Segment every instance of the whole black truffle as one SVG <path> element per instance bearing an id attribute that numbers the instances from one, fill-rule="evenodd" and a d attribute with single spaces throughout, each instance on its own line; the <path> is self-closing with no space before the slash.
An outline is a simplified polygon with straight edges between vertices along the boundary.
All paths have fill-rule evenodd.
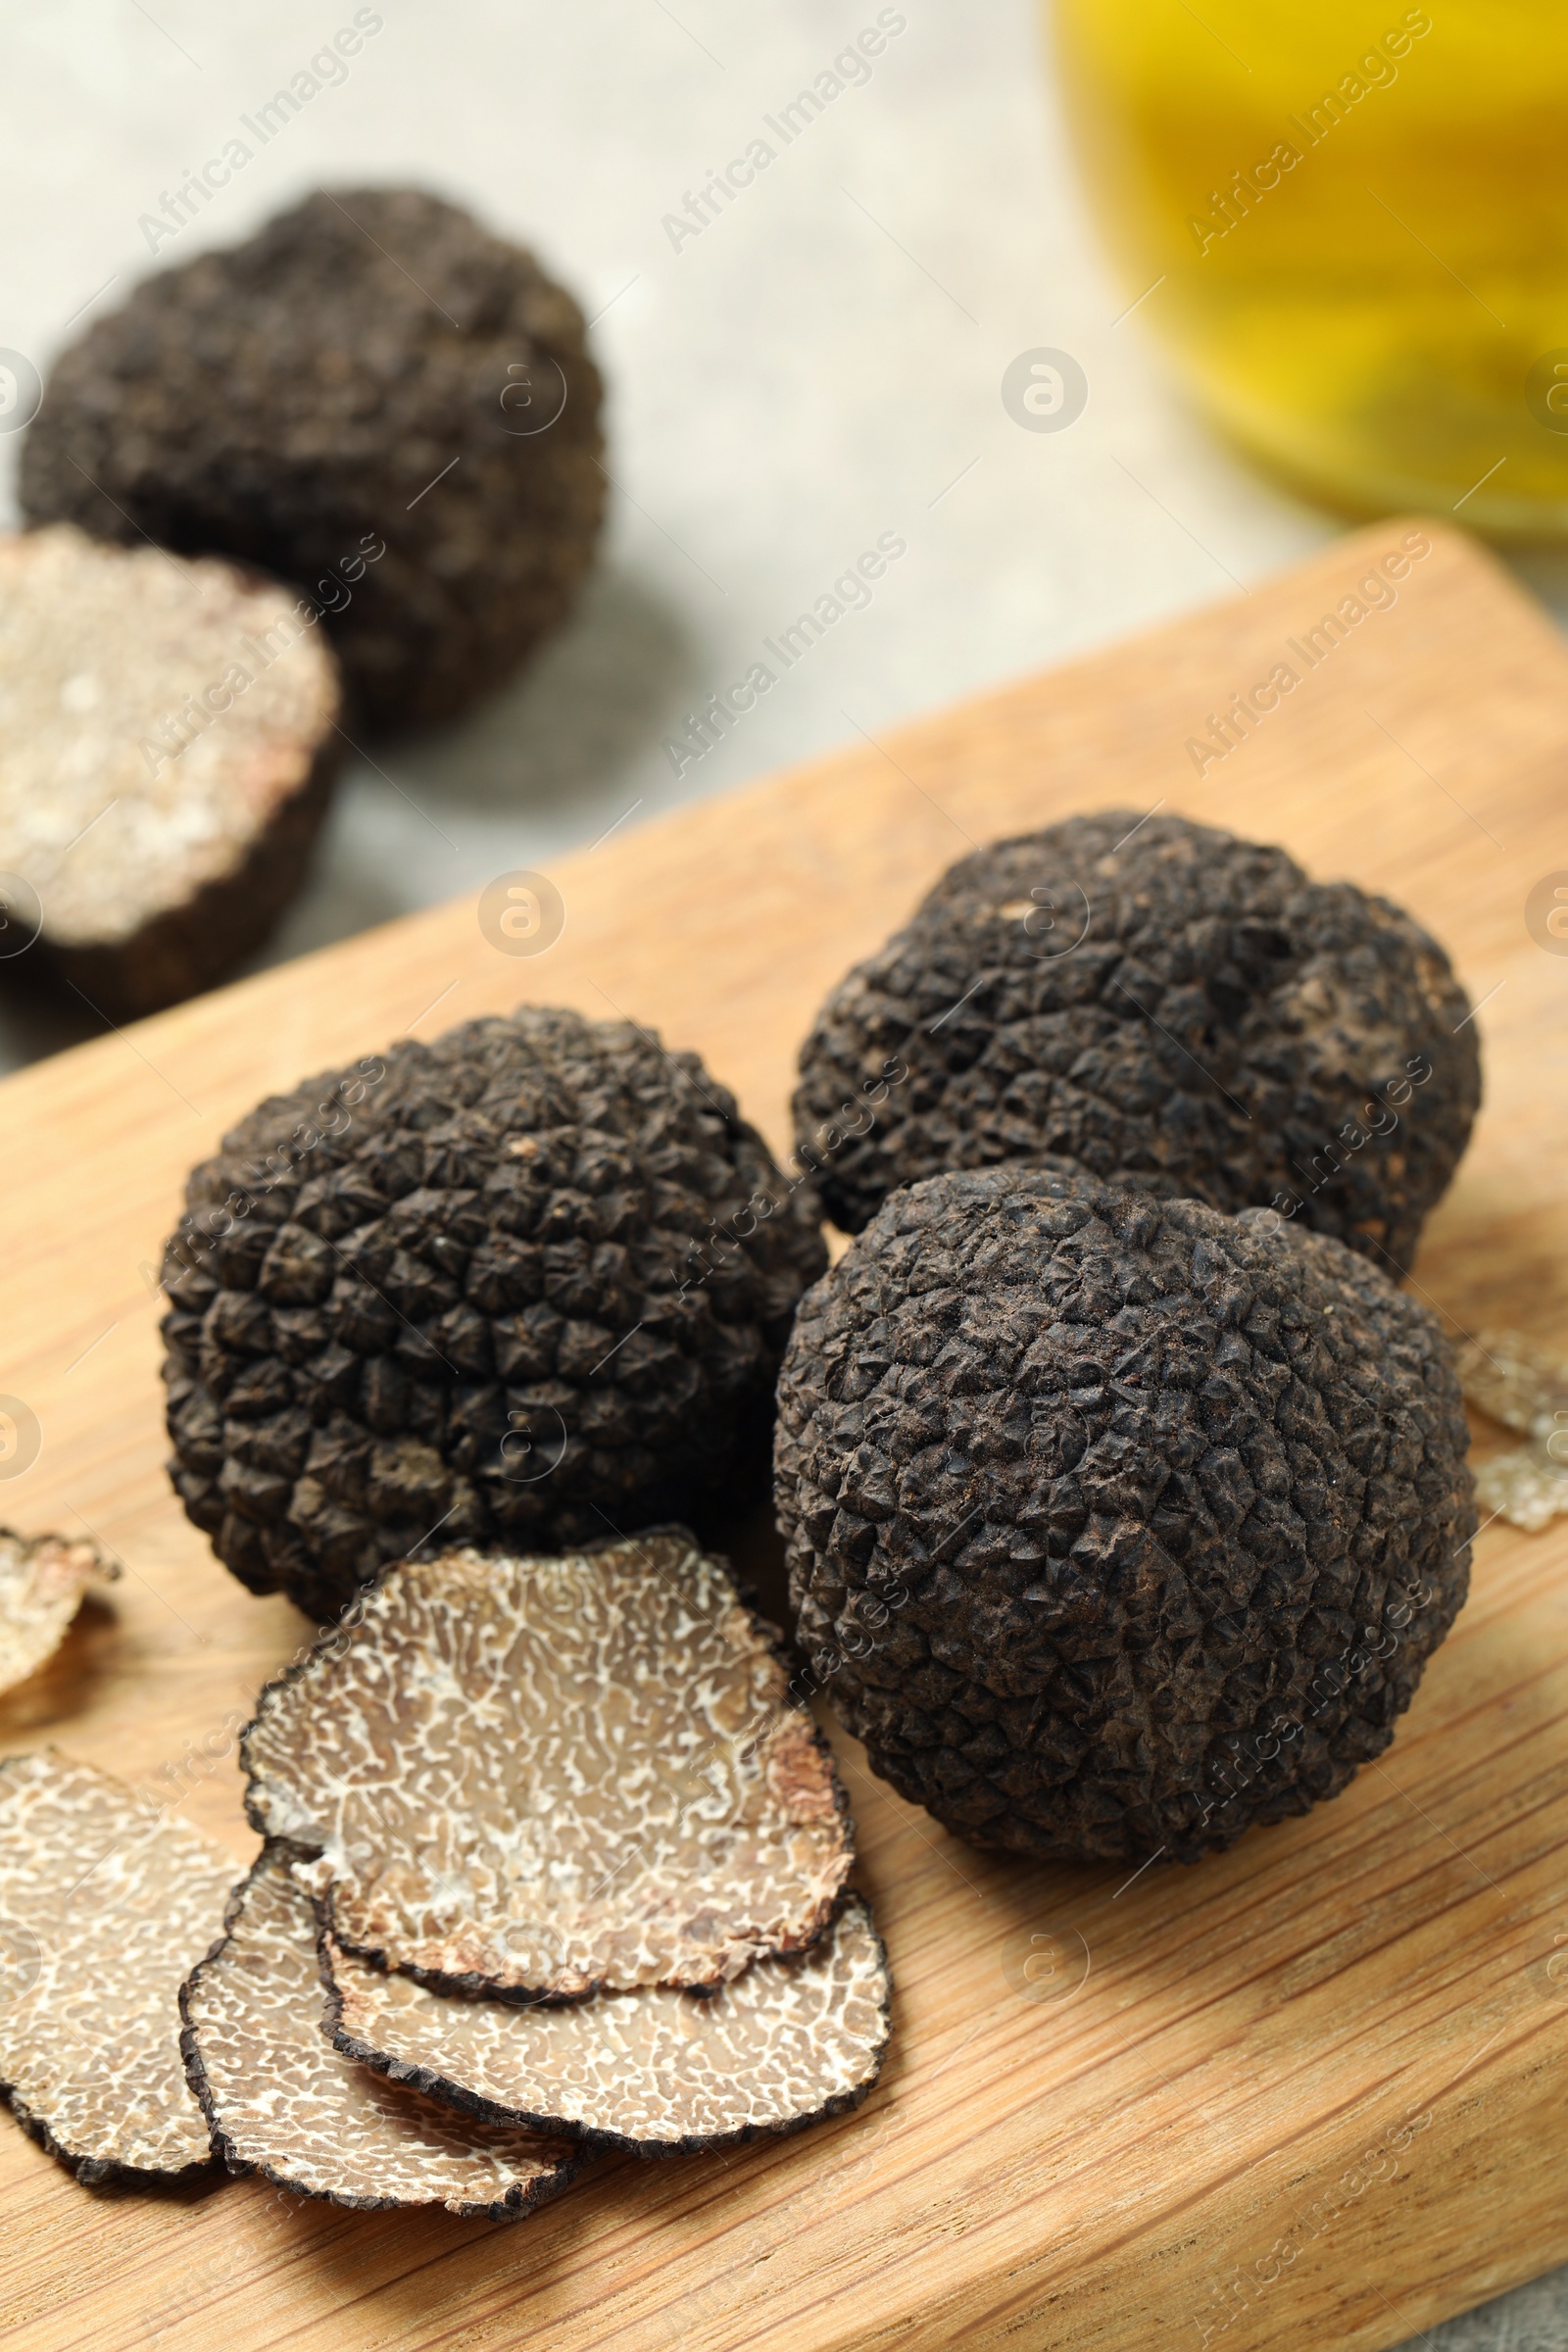
<path id="1" fill-rule="evenodd" d="M 385 1561 L 466 1544 L 566 1548 L 681 1514 L 702 1523 L 765 1492 L 774 1377 L 798 1298 L 826 1262 L 810 1188 L 789 1182 L 695 1054 L 669 1053 L 629 1022 L 593 1023 L 570 1011 L 525 1007 L 325 1075 L 258 1107 L 189 1178 L 186 1212 L 166 1255 L 169 1413 L 174 1482 L 189 1515 L 252 1591 L 285 1590 L 302 1607 L 329 1618 Z"/>
<path id="2" fill-rule="evenodd" d="M 974 1843 L 1070 1859 L 1193 1858 L 1340 1791 L 1360 1763 L 1380 1752 L 1466 1593 L 1474 1511 L 1462 1402 L 1448 1348 L 1433 1316 L 1343 1246 L 1257 1209 L 1232 1219 L 1199 1203 L 1105 1188 L 1090 1179 L 1017 1166 L 932 1178 L 897 1194 L 801 1306 L 780 1378 L 775 1485 L 803 1647 L 879 1774 Z"/>
<path id="3" fill-rule="evenodd" d="M 1080 816 L 984 850 L 953 866 L 903 930 L 834 990 L 802 1051 L 796 1115 L 801 1151 L 821 1159 L 823 1205 L 845 1230 L 859 1231 L 892 1189 L 941 1170 L 1063 1153 L 1103 1178 L 1117 1169 L 1161 1170 L 1177 1191 L 1229 1210 L 1268 1204 L 1359 1250 L 1406 1264 L 1426 1214 L 1445 1190 L 1466 1144 L 1481 1093 L 1475 1029 L 1444 951 L 1401 910 L 1348 884 L 1313 884 L 1285 853 L 1178 818 L 1115 811 Z M 861 1132 L 837 1122 L 890 1060 L 908 1069 Z"/>
<path id="4" fill-rule="evenodd" d="M 442 718 L 501 682 L 566 611 L 589 563 L 604 502 L 599 375 L 586 352 L 580 310 L 526 252 L 482 230 L 463 210 L 412 189 L 354 189 L 314 194 L 244 243 L 152 277 L 60 356 L 23 452 L 19 496 L 29 520 L 72 520 L 100 538 L 239 555 L 299 585 L 324 610 L 357 705 L 376 720 Z"/>

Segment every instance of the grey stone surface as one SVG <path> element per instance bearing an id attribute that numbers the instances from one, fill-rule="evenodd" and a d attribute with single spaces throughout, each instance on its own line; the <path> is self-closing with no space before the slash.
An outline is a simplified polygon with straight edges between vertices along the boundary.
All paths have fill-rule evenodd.
<path id="1" fill-rule="evenodd" d="M 787 144 L 764 125 L 877 18 L 880 1 L 629 0 L 376 0 L 382 29 L 172 238 L 143 226 L 184 172 L 211 158 L 355 16 L 355 0 L 274 0 L 266 10 L 226 11 L 207 0 L 54 0 L 48 11 L 11 11 L 0 109 L 0 193 L 9 229 L 0 283 L 0 342 L 44 368 L 63 340 L 150 268 L 242 236 L 311 184 L 412 178 L 528 242 L 582 294 L 609 381 L 612 516 L 598 572 L 572 622 L 514 685 L 458 728 L 371 744 L 352 762 L 312 881 L 270 951 L 273 960 L 591 843 L 616 821 L 630 824 L 1250 585 L 1340 527 L 1253 474 L 1188 413 L 1097 252 L 1074 186 L 1052 80 L 1027 0 L 990 0 L 983 11 L 910 0 L 875 68 Z M 883 531 L 907 542 L 864 609 L 848 612 L 708 757 L 677 771 L 663 746 L 693 704 L 734 678 Z M 1455 2352 L 1539 2352 L 1568 2344 L 1568 2285 L 1546 2280 L 1415 2340 Z M 1059 432 L 1024 430 L 1003 402 L 1008 367 L 1038 347 L 1067 351 L 1088 379 L 1084 413 Z M 94 1032 L 86 1008 L 0 994 L 0 1068 Z M 663 218 L 760 134 L 775 157 L 699 234 L 674 237 Z M 1560 602 L 1563 564 L 1540 557 L 1526 575 Z M 1430 823 L 1467 833 L 1467 820 L 1434 788 Z M 0 434 L 0 497 L 18 443 Z"/>

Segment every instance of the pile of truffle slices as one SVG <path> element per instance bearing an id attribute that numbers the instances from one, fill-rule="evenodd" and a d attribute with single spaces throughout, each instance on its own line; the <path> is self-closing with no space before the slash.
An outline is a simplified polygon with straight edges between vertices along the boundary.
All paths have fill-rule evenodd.
<path id="1" fill-rule="evenodd" d="M 889 1975 L 864 1900 L 845 1889 L 853 1834 L 828 1749 L 787 1694 L 778 1636 L 746 1607 L 723 1565 L 675 1529 L 583 1553 L 519 1559 L 462 1550 L 391 1571 L 343 1624 L 266 1689 L 241 1747 L 251 1815 L 266 1842 L 237 1886 L 230 1858 L 99 1772 L 48 1752 L 0 1764 L 0 1826 L 13 1998 L 0 2006 L 0 2071 L 20 2119 L 83 2179 L 173 2177 L 214 2160 L 353 2207 L 434 2205 L 499 2220 L 529 2211 L 566 2185 L 597 2148 L 658 2157 L 789 2132 L 858 2104 L 874 2082 L 888 2038 Z"/>
<path id="2" fill-rule="evenodd" d="M 152 275 L 60 355 L 24 445 L 18 491 L 29 530 L 0 541 L 0 878 L 12 969 L 51 968 L 110 1018 L 144 1013 L 211 985 L 260 945 L 304 878 L 345 746 L 360 727 L 451 717 L 502 683 L 569 608 L 592 558 L 605 499 L 599 382 L 578 305 L 524 250 L 489 233 L 458 208 L 413 189 L 344 189 L 311 196 L 238 246 Z"/>

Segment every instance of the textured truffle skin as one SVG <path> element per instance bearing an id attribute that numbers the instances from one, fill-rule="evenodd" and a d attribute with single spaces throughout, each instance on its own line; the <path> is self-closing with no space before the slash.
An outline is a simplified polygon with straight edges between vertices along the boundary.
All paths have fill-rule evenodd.
<path id="1" fill-rule="evenodd" d="M 243 243 L 151 277 L 60 356 L 23 454 L 19 496 L 29 521 L 72 520 L 100 538 L 240 555 L 307 590 L 326 613 L 357 706 L 376 722 L 444 718 L 500 683 L 565 612 L 589 564 L 604 503 L 599 375 L 586 351 L 581 312 L 527 252 L 482 230 L 464 211 L 416 190 L 368 188 L 315 193 Z M 519 430 L 562 399 L 565 404 L 544 430 Z"/>
<path id="2" fill-rule="evenodd" d="M 326 1623 L 380 1566 L 427 1544 L 565 1548 L 677 1516 L 703 1523 L 765 1491 L 772 1385 L 796 1303 L 826 1261 L 810 1187 L 789 1183 L 696 1054 L 669 1053 L 631 1024 L 526 1006 L 372 1058 L 261 1104 L 189 1178 L 186 1212 L 165 1257 L 168 1409 L 176 1491 L 224 1562 L 255 1592 L 282 1591 Z M 750 1237 L 714 1242 L 738 1218 Z"/>
<path id="3" fill-rule="evenodd" d="M 1343 1246 L 1258 1209 L 1238 1216 L 1017 1165 L 936 1177 L 898 1193 L 801 1306 L 780 1380 L 776 1489 L 803 1645 L 878 1773 L 974 1843 L 1082 1861 L 1199 1855 L 1335 1794 L 1383 1747 L 1466 1593 L 1475 1515 L 1461 1397 L 1447 1345 L 1432 1315 Z"/>
<path id="4" fill-rule="evenodd" d="M 941 1171 L 1060 1152 L 1104 1178 L 1117 1169 L 1161 1170 L 1177 1191 L 1227 1210 L 1271 1204 L 1369 1254 L 1407 1264 L 1425 1215 L 1446 1188 L 1467 1141 L 1481 1093 L 1475 1027 L 1444 951 L 1401 910 L 1349 885 L 1311 883 L 1286 854 L 1179 817 L 1117 810 L 1077 817 L 983 850 L 951 867 L 905 928 L 833 991 L 801 1053 L 796 1129 L 806 1151 L 891 1055 L 909 1066 L 867 1131 L 830 1152 L 820 1184 L 828 1215 L 858 1233 L 893 1188 Z"/>

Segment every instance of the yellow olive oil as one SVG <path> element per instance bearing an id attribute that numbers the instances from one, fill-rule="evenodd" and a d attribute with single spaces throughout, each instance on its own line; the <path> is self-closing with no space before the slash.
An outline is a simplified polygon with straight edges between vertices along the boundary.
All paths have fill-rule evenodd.
<path id="1" fill-rule="evenodd" d="M 1431 0 L 1431 7 L 1326 0 L 1054 0 L 1055 32 L 1074 135 L 1097 216 L 1140 318 L 1167 344 L 1195 394 L 1238 440 L 1312 494 L 1360 510 L 1424 509 L 1504 537 L 1568 537 L 1568 10 L 1547 0 Z"/>

